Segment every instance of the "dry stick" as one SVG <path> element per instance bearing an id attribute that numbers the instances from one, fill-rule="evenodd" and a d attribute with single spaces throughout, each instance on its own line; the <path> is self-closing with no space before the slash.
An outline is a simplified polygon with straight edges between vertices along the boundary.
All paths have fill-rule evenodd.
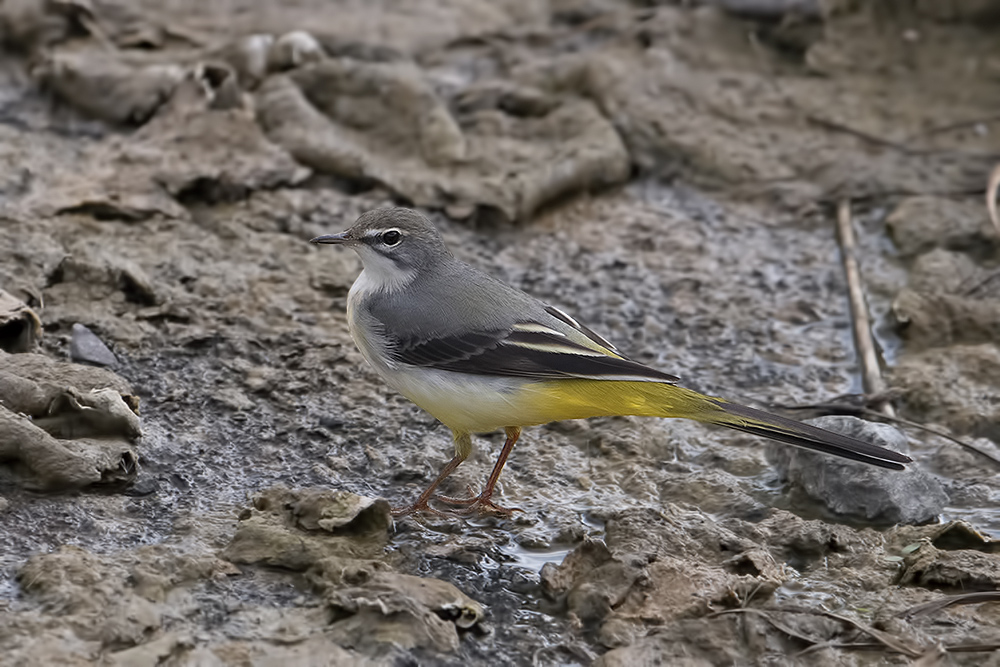
<path id="1" fill-rule="evenodd" d="M 892 417 L 883 415 L 877 411 L 866 408 L 862 408 L 860 413 L 880 416 L 890 421 L 912 427 L 933 434 L 951 441 L 970 451 L 975 453 L 991 461 L 996 464 L 1000 465 L 1000 458 L 993 454 L 971 443 L 965 442 L 958 438 L 942 430 L 931 427 L 909 420 L 893 416 Z"/>
<path id="2" fill-rule="evenodd" d="M 944 596 L 928 602 L 916 605 L 895 615 L 901 618 L 909 618 L 921 615 L 935 613 L 951 606 L 979 604 L 993 602 L 1000 602 L 1000 591 L 985 591 L 970 593 Z"/>
<path id="3" fill-rule="evenodd" d="M 980 290 L 990 286 L 990 283 L 997 281 L 1000 277 L 1000 272 L 993 272 L 977 282 L 973 285 L 961 291 L 963 296 L 973 296 Z"/>
<path id="4" fill-rule="evenodd" d="M 861 370 L 864 392 L 869 395 L 881 395 L 885 390 L 885 384 L 882 377 L 874 340 L 871 331 L 871 323 L 864 295 L 860 270 L 856 254 L 856 240 L 852 223 L 849 200 L 843 198 L 838 202 L 837 213 L 837 226 L 843 266 L 847 282 L 855 346 Z M 885 400 L 874 405 L 875 409 L 888 416 L 894 417 L 895 413 L 890 403 Z"/>
<path id="5" fill-rule="evenodd" d="M 76 17 L 80 24 L 101 46 L 105 50 L 109 52 L 114 53 L 118 51 L 117 46 L 109 36 L 102 26 L 98 17 L 89 5 L 89 3 L 71 2 L 70 5 L 78 12 Z"/>
<path id="6" fill-rule="evenodd" d="M 706 619 L 731 614 L 752 614 L 762 617 L 772 626 L 791 637 L 811 645 L 799 653 L 796 657 L 827 648 L 871 650 L 889 650 L 915 659 L 923 656 L 927 649 L 918 649 L 910 646 L 899 638 L 843 615 L 824 610 L 797 607 L 793 608 L 769 609 L 739 608 L 724 610 L 708 614 Z M 775 618 L 775 613 L 807 614 L 827 617 L 846 624 L 876 640 L 876 642 L 821 642 L 793 629 Z M 982 644 L 966 644 L 946 645 L 941 648 L 948 652 L 986 652 L 1000 649 L 1000 643 L 984 643 Z M 953 597 L 963 599 L 956 604 L 966 604 L 973 594 Z M 909 612 L 924 613 L 919 607 L 930 607 L 930 603 L 912 608 Z M 985 602 L 989 600 L 981 599 L 977 602 Z"/>
<path id="7" fill-rule="evenodd" d="M 741 608 L 724 610 L 707 615 L 706 618 L 711 618 L 722 615 L 739 613 L 756 615 L 762 617 L 771 625 L 778 630 L 793 638 L 797 639 L 814 647 L 820 641 L 797 631 L 786 625 L 769 612 L 770 610 L 743 607 Z"/>
<path id="8" fill-rule="evenodd" d="M 866 625 L 849 617 L 825 610 L 811 609 L 788 610 L 799 613 L 810 613 L 823 616 L 846 623 L 875 639 L 886 647 L 896 652 L 915 658 L 921 657 L 925 651 L 912 648 L 905 643 L 901 639 L 887 633 Z M 999 645 L 995 643 L 944 645 L 944 650 L 950 652 L 976 652 L 996 650 Z"/>
<path id="9" fill-rule="evenodd" d="M 979 644 L 966 644 L 945 646 L 945 650 L 949 652 L 992 652 L 1000 649 L 1000 643 L 983 643 Z"/>
<path id="10" fill-rule="evenodd" d="M 849 126 L 814 114 L 806 113 L 805 116 L 806 121 L 828 130 L 839 132 L 850 135 L 872 144 L 893 149 L 908 154 L 916 152 L 908 146 Z"/>
<path id="11" fill-rule="evenodd" d="M 892 149 L 907 155 L 943 155 L 966 156 L 970 157 L 994 154 L 992 152 L 987 154 L 976 152 L 963 151 L 959 149 L 937 148 L 915 148 L 901 142 L 890 140 L 827 118 L 806 112 L 803 117 L 808 122 L 828 130 L 849 135 L 874 145 Z M 921 194 L 917 191 L 912 194 Z M 931 194 L 926 191 L 922 194 Z"/>
<path id="12" fill-rule="evenodd" d="M 764 618 L 769 624 L 789 636 L 811 645 L 797 654 L 796 658 L 826 648 L 833 648 L 863 650 L 887 650 L 916 659 L 924 656 L 928 649 L 919 649 L 911 647 L 899 638 L 865 624 L 846 616 L 824 610 L 803 608 L 762 609 L 748 608 L 737 608 L 710 613 L 705 618 L 710 618 L 732 614 L 752 614 Z M 775 618 L 774 612 L 781 613 L 804 614 L 823 616 L 847 624 L 856 630 L 873 638 L 877 642 L 839 642 L 835 641 L 821 642 L 791 628 Z M 942 646 L 943 650 L 949 652 L 987 652 L 1000 649 L 1000 643 L 983 643 L 981 644 L 959 644 Z M 917 608 L 931 605 L 919 605 L 911 610 L 916 612 Z M 954 596 L 962 599 L 968 596 Z M 963 604 L 968 602 L 957 602 Z"/>
<path id="13" fill-rule="evenodd" d="M 915 658 L 920 656 L 923 652 L 912 648 L 898 638 L 869 626 L 862 623 L 849 617 L 823 610 L 810 610 L 806 613 L 812 613 L 830 618 L 847 624 L 859 631 L 870 636 L 887 647 L 899 653 Z"/>
<path id="14" fill-rule="evenodd" d="M 791 411 L 811 410 L 822 413 L 820 416 L 833 415 L 840 415 L 861 416 L 880 419 L 892 423 L 896 423 L 936 435 L 955 443 L 964 448 L 987 459 L 996 465 L 1000 465 L 1000 457 L 973 444 L 962 440 L 945 431 L 900 417 L 896 416 L 891 417 L 863 405 L 854 404 L 850 402 L 859 398 L 872 403 L 879 403 L 879 397 L 871 397 L 854 394 L 845 394 L 824 402 L 809 404 L 792 404 L 770 403 L 769 407 L 773 409 Z M 890 400 L 892 392 L 888 392 L 882 402 Z"/>
<path id="15" fill-rule="evenodd" d="M 811 644 L 803 653 L 809 652 L 819 647 L 825 647 L 826 642 L 819 642 L 815 639 L 795 631 L 773 617 L 772 612 L 815 615 L 827 617 L 846 624 L 878 641 L 881 646 L 912 658 L 920 657 L 921 652 L 909 646 L 896 637 L 875 629 L 851 618 L 823 610 L 804 608 L 759 609 L 749 608 L 737 608 L 717 612 L 709 614 L 706 618 L 739 613 L 759 615 L 780 631 Z"/>
<path id="16" fill-rule="evenodd" d="M 979 118 L 971 119 L 928 128 L 917 133 L 907 139 L 911 141 L 937 134 L 973 127 L 977 125 L 982 124 L 1000 121 L 1000 114 L 994 114 Z"/>
<path id="17" fill-rule="evenodd" d="M 870 651 L 881 650 L 891 650 L 882 643 L 868 642 L 854 642 L 848 643 L 830 642 L 815 644 L 794 655 L 795 658 L 827 648 Z M 981 644 L 967 644 L 941 645 L 939 649 L 946 653 L 992 652 L 1000 649 L 1000 643 L 983 643 Z M 936 651 L 937 647 L 931 646 L 927 651 Z M 910 665 L 916 665 L 924 663 L 914 662 Z M 926 654 L 922 654 L 917 658 L 923 658 Z"/>
<path id="18" fill-rule="evenodd" d="M 996 200 L 997 191 L 1000 186 L 1000 163 L 992 171 L 989 178 L 986 193 L 986 202 L 991 220 L 998 234 L 1000 234 L 1000 219 L 998 219 Z"/>

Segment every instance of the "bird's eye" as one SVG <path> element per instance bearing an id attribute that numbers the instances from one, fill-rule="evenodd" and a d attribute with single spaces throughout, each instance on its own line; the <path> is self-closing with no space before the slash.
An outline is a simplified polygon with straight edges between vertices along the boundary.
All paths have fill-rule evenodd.
<path id="1" fill-rule="evenodd" d="M 392 246 L 396 245 L 401 241 L 402 235 L 399 231 L 395 230 L 388 230 L 381 235 L 381 240 L 384 244 L 388 246 Z"/>

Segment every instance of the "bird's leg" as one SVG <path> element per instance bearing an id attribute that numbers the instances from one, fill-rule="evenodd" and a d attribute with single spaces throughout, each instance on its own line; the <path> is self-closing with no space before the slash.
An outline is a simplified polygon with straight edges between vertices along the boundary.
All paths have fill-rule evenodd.
<path id="1" fill-rule="evenodd" d="M 428 506 L 428 502 L 432 498 L 437 487 L 470 455 L 472 448 L 471 434 L 454 433 L 455 455 L 446 465 L 437 477 L 412 505 L 405 507 L 391 509 L 391 515 L 398 517 L 406 516 L 425 510 L 440 514 L 442 513 Z"/>
<path id="2" fill-rule="evenodd" d="M 451 504 L 468 506 L 462 514 L 470 514 L 478 510 L 484 513 L 492 513 L 509 516 L 516 511 L 524 511 L 519 508 L 505 508 L 492 502 L 491 497 L 502 470 L 521 432 L 520 427 L 507 427 L 505 431 L 507 438 L 485 487 L 480 495 L 466 499 L 459 499 L 436 495 L 435 499 Z"/>

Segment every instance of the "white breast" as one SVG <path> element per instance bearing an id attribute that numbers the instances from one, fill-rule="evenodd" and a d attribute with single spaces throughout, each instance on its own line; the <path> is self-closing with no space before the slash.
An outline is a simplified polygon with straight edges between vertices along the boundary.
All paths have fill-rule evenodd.
<path id="1" fill-rule="evenodd" d="M 385 352 L 386 345 L 379 330 L 379 323 L 360 306 L 364 298 L 373 291 L 378 291 L 379 287 L 374 285 L 370 273 L 365 268 L 356 280 L 349 291 L 347 302 L 347 314 L 349 330 L 356 345 L 366 360 L 384 377 L 389 369 Z"/>
<path id="2" fill-rule="evenodd" d="M 524 395 L 518 391 L 524 381 L 516 378 L 489 377 L 409 366 L 405 366 L 381 372 L 387 383 L 454 431 L 469 433 L 482 433 L 494 431 L 509 426 L 524 425 L 525 414 Z"/>
<path id="3" fill-rule="evenodd" d="M 524 381 L 513 378 L 482 377 L 466 374 L 391 363 L 386 352 L 386 343 L 379 329 L 379 324 L 363 307 L 363 298 L 374 288 L 366 268 L 349 291 L 347 307 L 349 328 L 358 349 L 368 362 L 391 387 L 402 394 L 453 430 L 466 433 L 490 432 L 507 426 L 518 425 L 524 417 L 525 406 L 516 406 L 517 389 Z"/>

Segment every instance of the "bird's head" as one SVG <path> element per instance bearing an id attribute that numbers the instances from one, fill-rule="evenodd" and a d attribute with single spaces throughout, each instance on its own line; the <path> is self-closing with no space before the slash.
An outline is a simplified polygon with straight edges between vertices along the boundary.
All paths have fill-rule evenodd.
<path id="1" fill-rule="evenodd" d="M 352 248 L 359 256 L 369 278 L 387 287 L 409 283 L 418 272 L 429 270 L 452 257 L 437 229 L 426 217 L 415 211 L 403 208 L 382 208 L 369 211 L 360 216 L 353 226 L 341 233 L 320 236 L 311 239 L 311 243 L 343 245 Z"/>

